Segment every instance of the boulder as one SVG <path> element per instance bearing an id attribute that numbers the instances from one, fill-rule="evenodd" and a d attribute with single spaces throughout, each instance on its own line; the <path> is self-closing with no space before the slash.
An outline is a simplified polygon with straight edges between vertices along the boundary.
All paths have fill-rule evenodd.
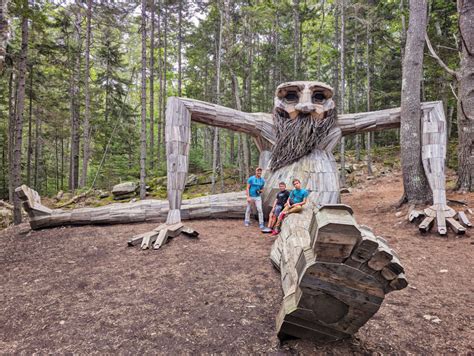
<path id="1" fill-rule="evenodd" d="M 138 188 L 138 184 L 135 182 L 126 182 L 115 185 L 112 190 L 112 194 L 116 197 L 121 197 L 125 195 L 134 195 L 136 191 Z"/>
<path id="2" fill-rule="evenodd" d="M 185 185 L 188 186 L 197 185 L 199 183 L 198 176 L 194 174 L 189 174 L 186 180 L 186 181 Z"/>

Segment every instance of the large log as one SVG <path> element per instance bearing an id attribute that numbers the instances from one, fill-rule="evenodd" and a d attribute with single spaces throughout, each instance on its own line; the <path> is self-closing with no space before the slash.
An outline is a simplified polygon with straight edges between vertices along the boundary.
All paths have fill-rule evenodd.
<path id="1" fill-rule="evenodd" d="M 277 329 L 280 339 L 291 337 L 305 338 L 320 341 L 330 341 L 350 337 L 376 313 L 384 299 L 385 293 L 406 287 L 407 283 L 399 260 L 383 239 L 376 238 L 370 230 L 357 224 L 349 207 L 344 205 L 326 205 L 319 209 L 311 203 L 298 214 L 291 214 L 284 220 L 280 234 L 272 247 L 271 260 L 280 271 L 283 291 L 283 302 L 277 318 Z"/>
<path id="2" fill-rule="evenodd" d="M 69 225 L 110 224 L 119 224 L 139 222 L 157 222 L 166 220 L 169 209 L 168 201 L 160 200 L 145 200 L 132 203 L 118 203 L 96 208 L 67 209 L 50 209 L 41 204 L 41 200 L 37 192 L 24 185 L 16 189 L 16 190 L 28 215 L 32 229 L 37 229 Z M 200 197 L 187 200 L 183 200 L 181 208 L 181 218 L 185 220 L 194 219 L 217 218 L 244 218 L 246 202 L 245 192 L 234 192 Z"/>

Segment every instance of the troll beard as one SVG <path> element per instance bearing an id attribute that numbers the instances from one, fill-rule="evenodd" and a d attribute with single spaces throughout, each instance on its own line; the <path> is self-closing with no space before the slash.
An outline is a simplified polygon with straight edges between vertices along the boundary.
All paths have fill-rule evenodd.
<path id="1" fill-rule="evenodd" d="M 273 115 L 276 134 L 276 142 L 272 152 L 270 168 L 273 171 L 288 165 L 309 154 L 328 133 L 334 124 L 336 115 L 336 110 L 329 110 L 323 119 L 315 119 L 309 114 L 299 114 L 295 119 L 291 119 L 285 111 L 279 110 L 275 110 Z"/>

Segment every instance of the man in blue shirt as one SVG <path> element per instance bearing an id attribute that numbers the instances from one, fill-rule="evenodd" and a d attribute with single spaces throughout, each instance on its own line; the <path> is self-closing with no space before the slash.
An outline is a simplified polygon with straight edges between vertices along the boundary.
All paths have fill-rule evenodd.
<path id="1" fill-rule="evenodd" d="M 254 203 L 258 212 L 259 222 L 259 226 L 262 230 L 264 227 L 264 220 L 263 215 L 261 195 L 265 182 L 264 178 L 262 178 L 262 168 L 258 167 L 255 172 L 257 173 L 248 179 L 247 184 L 246 194 L 247 198 L 247 205 L 245 215 L 245 226 L 250 226 L 250 218 L 251 208 Z"/>
<path id="2" fill-rule="evenodd" d="M 307 202 L 307 198 L 309 194 L 307 190 L 302 188 L 300 180 L 295 178 L 292 183 L 295 189 L 291 191 L 289 198 L 286 204 L 284 210 L 280 214 L 274 229 L 271 235 L 276 235 L 279 233 L 281 224 L 286 215 L 293 213 L 299 213 Z"/>

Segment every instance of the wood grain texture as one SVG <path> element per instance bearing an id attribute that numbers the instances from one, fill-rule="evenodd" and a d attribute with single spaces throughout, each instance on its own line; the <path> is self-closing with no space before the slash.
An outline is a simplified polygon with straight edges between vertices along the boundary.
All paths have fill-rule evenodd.
<path id="1" fill-rule="evenodd" d="M 385 240 L 378 238 L 366 227 L 360 227 L 356 222 L 351 208 L 343 205 L 324 205 L 319 210 L 313 202 L 309 202 L 300 214 L 290 214 L 283 222 L 281 232 L 273 244 L 270 256 L 272 263 L 281 271 L 281 280 L 284 296 L 282 306 L 277 317 L 278 336 L 282 339 L 290 337 L 305 338 L 320 341 L 329 341 L 349 337 L 368 321 L 379 308 L 387 292 L 405 287 L 406 279 L 403 274 L 404 270 L 397 256 L 387 245 Z"/>
<path id="2" fill-rule="evenodd" d="M 48 228 L 56 226 L 106 224 L 121 224 L 125 223 L 163 221 L 167 218 L 169 207 L 168 201 L 162 200 L 146 200 L 129 203 L 116 203 L 102 207 L 73 209 L 69 210 L 61 209 L 50 209 L 41 204 L 41 201 L 37 192 L 30 188 L 23 186 L 16 190 L 28 214 L 32 229 Z M 205 196 L 182 201 L 180 212 L 181 220 L 212 218 L 244 218 L 246 203 L 245 192 L 233 192 L 224 194 Z"/>

